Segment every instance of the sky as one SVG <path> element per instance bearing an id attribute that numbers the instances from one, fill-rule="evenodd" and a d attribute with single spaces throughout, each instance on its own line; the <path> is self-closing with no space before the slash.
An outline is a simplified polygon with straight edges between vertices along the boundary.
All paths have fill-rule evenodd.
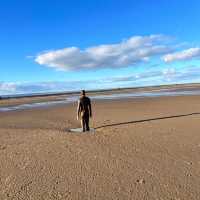
<path id="1" fill-rule="evenodd" d="M 200 83 L 200 16 L 199 12 L 200 8 L 200 0 L 139 0 L 41 0 L 8 0 L 0 2 L 0 95 L 15 94 L 22 94 L 44 92 L 55 92 L 85 89 L 87 90 L 109 88 L 136 87 L 142 86 L 185 83 Z"/>

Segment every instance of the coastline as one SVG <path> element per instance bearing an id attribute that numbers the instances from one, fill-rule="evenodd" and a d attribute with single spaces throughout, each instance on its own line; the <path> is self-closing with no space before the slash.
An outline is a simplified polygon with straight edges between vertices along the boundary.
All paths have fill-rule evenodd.
<path id="1" fill-rule="evenodd" d="M 92 91 L 88 91 L 88 95 L 90 96 L 92 100 L 118 99 L 139 98 L 146 98 L 168 96 L 189 96 L 193 95 L 195 96 L 200 95 L 200 84 L 183 84 L 185 85 L 162 86 L 147 87 L 135 88 L 128 88 L 120 89 L 106 90 Z M 67 104 L 78 101 L 79 96 L 76 91 L 74 94 L 73 92 L 64 94 L 60 93 L 61 94 L 54 94 L 50 95 L 50 94 L 45 95 L 45 94 L 38 96 L 22 96 L 19 98 L 14 98 L 2 99 L 0 102 L 0 112 L 3 112 L 15 110 L 20 110 L 36 108 L 45 107 L 56 106 L 60 104 Z"/>

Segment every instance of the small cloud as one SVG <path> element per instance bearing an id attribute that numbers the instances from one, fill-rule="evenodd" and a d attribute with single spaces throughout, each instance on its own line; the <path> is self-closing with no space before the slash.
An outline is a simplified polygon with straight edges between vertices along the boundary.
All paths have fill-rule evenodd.
<path id="1" fill-rule="evenodd" d="M 176 72 L 177 71 L 173 68 L 168 68 L 163 70 L 163 75 L 167 76 L 171 76 L 175 74 Z"/>
<path id="2" fill-rule="evenodd" d="M 32 59 L 36 57 L 34 56 L 29 55 L 25 57 L 28 59 Z"/>
<path id="3" fill-rule="evenodd" d="M 198 48 L 191 48 L 178 52 L 168 54 L 162 57 L 164 58 L 162 58 L 165 62 L 169 63 L 167 62 L 179 61 L 190 60 L 196 58 L 200 58 L 200 48 L 196 47 Z"/>
<path id="4" fill-rule="evenodd" d="M 5 93 L 9 92 L 7 93 L 11 92 L 12 92 L 12 93 L 16 91 L 16 83 L 8 82 L 0 82 L 0 93 Z"/>
<path id="5" fill-rule="evenodd" d="M 160 55 L 172 52 L 172 48 L 166 44 L 168 37 L 163 35 L 152 35 L 148 36 L 135 36 L 116 44 L 106 44 L 85 48 L 87 49 L 81 49 L 77 47 L 68 47 L 63 49 L 53 50 L 46 52 L 41 53 L 36 56 L 35 60 L 38 64 L 61 70 L 70 70 L 91 69 L 112 68 L 116 68 L 127 67 L 134 64 L 141 62 L 148 62 L 151 57 Z"/>
<path id="6" fill-rule="evenodd" d="M 136 82 L 141 81 L 141 82 L 145 80 L 146 79 L 150 79 L 159 77 L 163 75 L 163 72 L 159 70 L 157 71 L 148 71 L 139 73 L 132 75 L 127 76 L 115 77 L 110 78 L 110 81 L 113 82 Z"/>
<path id="7" fill-rule="evenodd" d="M 109 80 L 110 84 L 111 82 L 114 84 L 122 84 L 126 82 L 130 86 L 134 84 L 135 85 L 144 85 L 148 83 L 154 84 L 156 82 L 160 84 L 165 84 L 166 82 L 171 83 L 175 83 L 194 82 L 198 82 L 200 79 L 199 75 L 200 71 L 200 67 L 194 66 L 188 66 L 182 69 L 168 68 L 157 70 L 151 70 L 144 72 L 139 73 L 127 76 L 116 77 L 112 77 L 109 79 L 107 79 L 107 83 Z"/>

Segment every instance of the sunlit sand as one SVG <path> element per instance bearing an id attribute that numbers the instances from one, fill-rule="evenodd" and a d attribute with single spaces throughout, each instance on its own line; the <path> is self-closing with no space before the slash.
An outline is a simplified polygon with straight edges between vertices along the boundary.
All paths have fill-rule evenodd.
<path id="1" fill-rule="evenodd" d="M 198 200 L 200 195 L 199 187 L 200 183 L 199 172 L 200 135 L 199 130 L 200 96 L 162 97 L 133 99 L 97 100 L 92 101 L 94 116 L 91 120 L 92 131 L 81 133 L 80 122 L 76 120 L 76 103 L 69 104 L 0 113 L 0 171 L 1 175 L 0 186 L 0 199 L 9 199 L 8 197 L 29 199 L 30 195 L 34 199 L 50 199 L 54 193 L 63 199 L 88 199 L 95 196 L 95 199 L 146 199 L 183 199 Z"/>

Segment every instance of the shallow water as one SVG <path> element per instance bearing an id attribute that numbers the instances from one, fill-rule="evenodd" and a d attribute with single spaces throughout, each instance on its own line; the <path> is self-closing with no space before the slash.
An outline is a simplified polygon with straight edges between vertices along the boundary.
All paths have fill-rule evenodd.
<path id="1" fill-rule="evenodd" d="M 166 89 L 162 89 L 160 90 L 156 90 L 148 92 L 136 92 L 122 93 L 103 95 L 99 95 L 91 96 L 91 99 L 108 100 L 117 99 L 136 98 L 142 98 L 168 96 L 177 96 L 196 95 L 200 95 L 200 90 L 196 90 L 194 91 L 190 90 L 186 91 L 171 91 Z M 47 107 L 57 105 L 66 104 L 70 103 L 75 102 L 79 99 L 79 96 L 75 95 L 74 96 L 68 97 L 63 98 L 63 100 L 37 103 L 23 104 L 15 106 L 12 106 L 0 107 L 0 112 L 5 112 L 19 110 L 30 109 L 34 108 Z"/>

